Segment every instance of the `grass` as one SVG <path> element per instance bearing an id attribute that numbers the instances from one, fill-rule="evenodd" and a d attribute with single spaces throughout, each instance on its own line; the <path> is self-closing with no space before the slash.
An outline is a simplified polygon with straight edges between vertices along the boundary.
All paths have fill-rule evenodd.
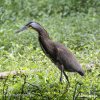
<path id="1" fill-rule="evenodd" d="M 100 23 L 99 25 L 100 20 L 100 16 L 95 14 L 94 15 L 90 14 L 85 14 L 81 13 L 76 15 L 71 14 L 71 15 L 67 17 L 62 19 L 61 17 L 57 16 L 50 17 L 46 17 L 35 19 L 31 19 L 40 23 L 48 32 L 50 36 L 54 41 L 58 41 L 62 43 L 74 53 L 79 61 L 82 65 L 84 70 L 85 70 L 85 75 L 86 76 L 82 77 L 75 73 L 66 73 L 69 77 L 71 85 L 69 88 L 65 79 L 64 77 L 63 84 L 59 83 L 59 80 L 60 72 L 54 64 L 45 56 L 40 47 L 38 41 L 38 33 L 32 30 L 28 30 L 19 34 L 15 34 L 15 31 L 25 24 L 29 21 L 29 17 L 24 20 L 18 20 L 20 19 L 15 20 L 15 22 L 7 20 L 4 24 L 0 25 L 1 26 L 0 33 L 0 70 L 1 72 L 5 71 L 18 70 L 25 70 L 29 72 L 29 73 L 25 75 L 21 74 L 12 77 L 12 76 L 7 77 L 7 78 L 0 81 L 0 85 L 1 99 L 21 99 L 32 100 L 30 99 L 39 100 L 46 100 L 50 99 L 57 100 L 98 100 L 100 99 L 100 49 Z M 35 70 L 32 73 L 31 70 Z"/>

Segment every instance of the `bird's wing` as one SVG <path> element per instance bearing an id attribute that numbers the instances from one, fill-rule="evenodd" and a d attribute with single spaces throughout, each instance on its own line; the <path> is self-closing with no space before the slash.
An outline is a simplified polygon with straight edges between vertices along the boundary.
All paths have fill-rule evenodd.
<path id="1" fill-rule="evenodd" d="M 56 46 L 57 60 L 63 65 L 65 70 L 75 72 L 76 70 L 76 72 L 80 70 L 81 70 L 81 66 L 77 60 L 76 59 L 74 55 L 67 49 L 62 45 L 61 44 L 57 44 Z"/>

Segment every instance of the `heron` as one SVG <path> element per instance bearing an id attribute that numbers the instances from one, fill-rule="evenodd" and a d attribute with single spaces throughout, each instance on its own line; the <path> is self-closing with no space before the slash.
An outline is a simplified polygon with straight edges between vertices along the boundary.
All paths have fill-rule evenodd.
<path id="1" fill-rule="evenodd" d="M 65 71 L 70 72 L 76 72 L 80 74 L 82 76 L 84 76 L 85 73 L 83 69 L 82 68 L 82 67 L 79 62 L 76 58 L 74 54 L 67 48 L 62 44 L 57 42 L 52 41 L 52 40 L 49 36 L 49 35 L 45 29 L 38 23 L 33 21 L 31 21 L 29 22 L 21 28 L 15 32 L 18 33 L 27 29 L 30 28 L 35 29 L 33 30 L 37 31 L 38 35 L 38 39 L 40 46 L 47 57 L 49 57 L 51 60 L 58 68 L 61 72 L 60 77 L 60 82 L 62 82 L 62 75 L 63 77 L 63 74 L 70 85 L 69 79 L 66 73 L 65 72 Z"/>

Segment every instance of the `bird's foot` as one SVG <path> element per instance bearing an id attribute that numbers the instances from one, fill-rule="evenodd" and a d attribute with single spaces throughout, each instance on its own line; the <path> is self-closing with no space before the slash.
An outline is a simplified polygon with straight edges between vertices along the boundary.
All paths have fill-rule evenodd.
<path id="1" fill-rule="evenodd" d="M 60 83 L 62 83 L 62 77 L 60 77 Z"/>

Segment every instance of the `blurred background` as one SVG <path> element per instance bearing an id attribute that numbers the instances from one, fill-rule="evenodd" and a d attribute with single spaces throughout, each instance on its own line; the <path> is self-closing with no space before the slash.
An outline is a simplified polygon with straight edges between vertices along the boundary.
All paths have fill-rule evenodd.
<path id="1" fill-rule="evenodd" d="M 31 98 L 37 100 L 47 100 L 49 99 L 62 100 L 61 97 L 64 100 L 99 100 L 100 98 L 100 0 L 0 0 L 0 72 L 16 70 L 25 70 L 28 72 L 31 70 L 35 70 L 35 73 L 28 73 L 28 75 L 27 81 L 32 84 L 34 84 L 35 88 L 31 85 L 27 84 L 24 84 L 25 81 L 23 77 L 19 75 L 14 78 L 11 77 L 8 79 L 0 82 L 1 85 L 0 90 L 2 94 L 0 97 L 3 99 L 7 98 L 14 99 L 27 99 Z M 38 42 L 38 35 L 35 31 L 30 29 L 19 34 L 15 34 L 15 31 L 30 21 L 35 21 L 39 23 L 46 29 L 50 36 L 53 40 L 62 43 L 73 52 L 83 67 L 86 73 L 84 78 L 76 74 L 68 73 L 69 78 L 71 83 L 71 86 L 68 92 L 65 87 L 66 83 L 65 78 L 63 85 L 59 84 L 59 80 L 60 72 L 43 53 Z M 23 94 L 27 94 L 26 98 Z M 16 94 L 20 94 L 17 97 Z M 79 84 L 76 83 L 79 82 Z"/>
<path id="2" fill-rule="evenodd" d="M 9 19 L 9 20 L 14 21 L 12 20 L 16 20 L 20 18 L 24 19 L 29 18 L 33 18 L 31 19 L 45 17 L 59 15 L 61 17 L 66 17 L 72 15 L 77 15 L 77 13 L 79 13 L 88 14 L 88 13 L 92 15 L 93 13 L 95 14 L 99 14 L 100 12 L 100 1 L 98 0 L 58 0 L 60 1 L 54 0 L 27 0 L 21 1 L 23 0 L 1 0 L 0 3 L 0 13 L 1 19 L 0 19 L 1 21 L 0 22 L 2 23 Z"/>

